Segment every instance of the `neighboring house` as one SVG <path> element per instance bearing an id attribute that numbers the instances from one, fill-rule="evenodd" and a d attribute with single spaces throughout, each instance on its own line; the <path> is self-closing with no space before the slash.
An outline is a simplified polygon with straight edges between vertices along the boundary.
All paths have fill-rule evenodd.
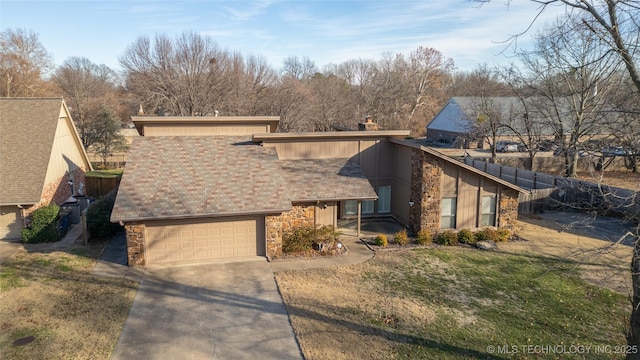
<path id="1" fill-rule="evenodd" d="M 339 219 L 357 220 L 359 230 L 361 217 L 392 217 L 414 231 L 425 229 L 434 233 L 443 229 L 475 228 L 485 226 L 513 228 L 517 217 L 518 193 L 525 190 L 430 149 L 404 139 L 409 131 L 349 131 L 318 133 L 275 133 L 274 117 L 187 118 L 183 126 L 179 118 L 137 118 L 133 119 L 143 137 L 134 140 L 110 220 L 121 223 L 126 229 L 129 266 L 209 260 L 230 257 L 263 256 L 271 258 L 281 253 L 283 233 L 300 225 L 339 227 Z M 248 135 L 244 126 L 250 128 L 261 127 L 264 132 Z M 194 122 L 205 136 L 191 136 Z M 222 123 L 224 136 L 213 130 Z M 162 126 L 162 131 L 148 136 Z M 170 122 L 172 128 L 163 128 Z"/>
<path id="2" fill-rule="evenodd" d="M 556 139 L 561 132 L 567 139 L 573 130 L 578 130 L 582 141 L 592 139 L 604 138 L 611 135 L 611 128 L 619 118 L 611 111 L 601 115 L 585 119 L 578 129 L 573 129 L 575 114 L 567 99 L 554 106 L 549 100 L 542 97 L 530 97 L 525 99 L 526 108 L 521 99 L 517 97 L 488 97 L 483 99 L 479 97 L 452 97 L 432 120 L 427 125 L 427 138 L 435 142 L 451 144 L 456 142 L 460 145 L 483 148 L 485 139 L 474 131 L 480 123 L 487 118 L 485 109 L 497 117 L 496 122 L 500 124 L 497 130 L 497 140 L 521 142 L 520 138 L 515 134 L 520 134 L 526 138 L 527 133 L 531 133 L 536 141 Z M 562 125 L 557 120 L 558 116 L 556 111 L 560 114 Z M 526 124 L 530 125 L 528 130 Z"/>
<path id="3" fill-rule="evenodd" d="M 36 208 L 52 203 L 61 204 L 73 194 L 72 186 L 78 190 L 85 182 L 85 172 L 92 169 L 64 100 L 60 98 L 0 98 L 0 239 L 20 239 L 20 230 L 25 227 L 29 216 Z"/>
<path id="4" fill-rule="evenodd" d="M 483 139 L 478 137 L 474 130 L 483 116 L 481 109 L 486 106 L 490 106 L 492 111 L 500 118 L 499 122 L 504 123 L 506 122 L 515 127 L 517 131 L 524 131 L 519 120 L 525 113 L 524 106 L 517 97 L 491 97 L 484 99 L 485 104 L 481 105 L 481 99 L 477 97 L 452 97 L 436 116 L 428 123 L 426 137 L 436 142 L 449 143 L 464 141 L 469 145 L 477 143 L 479 148 L 483 148 Z M 518 141 L 516 134 L 504 126 L 498 129 L 499 139 Z M 553 136 L 553 129 L 548 129 L 545 134 Z M 537 134 L 542 130 L 542 126 L 537 126 L 535 130 Z M 544 122 L 540 121 L 540 125 Z"/>

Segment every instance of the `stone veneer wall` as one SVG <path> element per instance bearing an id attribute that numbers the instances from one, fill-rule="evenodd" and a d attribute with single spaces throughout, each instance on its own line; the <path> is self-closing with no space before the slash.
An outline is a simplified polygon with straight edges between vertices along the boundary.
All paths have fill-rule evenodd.
<path id="1" fill-rule="evenodd" d="M 145 250 L 144 239 L 145 225 L 142 223 L 128 223 L 124 226 L 125 228 L 127 245 L 128 263 L 129 266 L 145 266 Z"/>
<path id="2" fill-rule="evenodd" d="M 498 211 L 498 228 L 504 228 L 514 231 L 516 226 L 518 214 L 518 207 L 519 203 L 518 198 L 519 193 L 515 190 L 507 188 L 502 188 Z"/>
<path id="3" fill-rule="evenodd" d="M 292 210 L 275 216 L 265 216 L 266 230 L 266 252 L 269 259 L 282 254 L 282 237 L 284 232 L 300 226 L 314 226 L 315 222 L 315 203 L 306 203 L 304 204 L 294 204 Z"/>
<path id="4" fill-rule="evenodd" d="M 435 236 L 440 228 L 441 198 L 441 185 L 443 169 L 443 161 L 418 149 L 412 149 L 411 178 L 411 192 L 410 199 L 414 204 L 410 211 L 410 218 L 409 223 L 413 231 L 428 230 Z M 517 223 L 518 211 L 518 191 L 503 186 L 498 205 L 498 228 L 503 228 L 514 230 Z"/>
<path id="5" fill-rule="evenodd" d="M 443 168 L 442 161 L 419 149 L 412 149 L 411 179 L 411 190 L 410 201 L 415 202 L 410 211 L 410 218 L 409 222 L 413 231 L 417 232 L 421 230 L 431 230 L 434 236 L 440 224 L 440 213 L 441 183 Z"/>

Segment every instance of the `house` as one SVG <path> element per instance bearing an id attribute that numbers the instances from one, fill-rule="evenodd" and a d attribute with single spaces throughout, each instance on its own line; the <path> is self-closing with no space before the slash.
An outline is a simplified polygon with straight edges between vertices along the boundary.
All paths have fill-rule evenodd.
<path id="1" fill-rule="evenodd" d="M 484 148 L 484 140 L 481 135 L 474 131 L 489 116 L 493 116 L 498 125 L 497 132 L 497 140 L 520 142 L 519 134 L 526 136 L 529 132 L 537 141 L 548 140 L 558 140 L 561 133 L 568 138 L 572 131 L 577 131 L 581 141 L 605 138 L 610 135 L 612 126 L 621 120 L 612 111 L 604 112 L 598 116 L 589 116 L 581 123 L 579 128 L 574 128 L 575 113 L 569 99 L 560 99 L 553 103 L 548 99 L 541 97 L 530 97 L 523 100 L 517 97 L 452 97 L 439 112 L 427 125 L 427 139 L 439 143 L 465 145 L 471 147 Z M 561 124 L 556 120 L 559 115 L 562 120 Z"/>
<path id="2" fill-rule="evenodd" d="M 472 143 L 477 143 L 479 148 L 483 148 L 483 139 L 474 134 L 474 130 L 482 116 L 483 108 L 490 106 L 493 111 L 499 116 L 501 122 L 523 115 L 525 111 L 521 102 L 515 97 L 492 97 L 484 99 L 484 103 L 482 103 L 482 99 L 477 97 L 452 97 L 434 118 L 427 125 L 427 138 L 435 142 L 446 143 L 450 144 L 456 142 L 464 141 L 468 146 Z M 499 128 L 498 131 L 501 138 L 514 136 L 513 132 L 506 128 Z"/>
<path id="3" fill-rule="evenodd" d="M 523 189 L 406 139 L 409 131 L 347 131 L 316 133 L 276 133 L 272 117 L 239 117 L 162 118 L 138 117 L 133 119 L 142 137 L 134 140 L 111 217 L 126 228 L 129 265 L 134 266 L 207 260 L 231 257 L 259 256 L 274 257 L 281 252 L 283 234 L 300 225 L 340 227 L 339 220 L 356 219 L 359 229 L 362 217 L 392 217 L 414 231 L 480 227 L 484 226 L 513 227 L 517 217 L 518 195 Z M 250 133 L 258 126 L 263 132 Z"/>
<path id="4" fill-rule="evenodd" d="M 64 100 L 60 98 L 0 98 L 0 239 L 20 239 L 20 232 L 25 226 L 29 216 L 35 209 L 51 203 L 62 204 L 73 194 L 78 193 L 85 182 L 85 172 L 91 170 L 91 165 Z"/>

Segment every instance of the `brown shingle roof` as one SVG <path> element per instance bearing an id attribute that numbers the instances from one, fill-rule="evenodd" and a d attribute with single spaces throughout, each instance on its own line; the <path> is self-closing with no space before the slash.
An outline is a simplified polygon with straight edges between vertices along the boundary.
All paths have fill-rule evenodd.
<path id="1" fill-rule="evenodd" d="M 279 162 L 285 174 L 291 194 L 292 201 L 321 201 L 355 199 L 377 199 L 377 195 L 358 164 L 348 159 L 318 159 L 306 160 L 284 160 Z"/>
<path id="2" fill-rule="evenodd" d="M 125 221 L 170 218 L 182 218 L 244 214 L 275 213 L 290 210 L 291 204 L 285 181 L 278 163 L 275 150 L 246 142 L 247 138 L 211 136 L 205 137 L 143 137 L 134 139 L 111 217 L 112 221 Z"/>
<path id="3" fill-rule="evenodd" d="M 38 203 L 41 197 L 62 104 L 62 98 L 0 98 L 0 204 L 31 204 Z"/>

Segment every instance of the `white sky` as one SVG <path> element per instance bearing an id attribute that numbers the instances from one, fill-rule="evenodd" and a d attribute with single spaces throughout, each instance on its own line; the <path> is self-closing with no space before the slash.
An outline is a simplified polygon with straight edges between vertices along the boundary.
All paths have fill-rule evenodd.
<path id="1" fill-rule="evenodd" d="M 57 66 L 71 56 L 85 57 L 98 64 L 103 64 L 120 71 L 118 59 L 129 45 L 142 34 L 152 37 L 157 33 L 165 33 L 174 37 L 186 31 L 192 31 L 212 37 L 220 47 L 247 55 L 263 56 L 275 69 L 280 69 L 284 59 L 290 56 L 309 57 L 321 70 L 324 65 L 358 58 L 377 60 L 385 53 L 400 53 L 407 54 L 421 46 L 434 48 L 453 59 L 458 70 L 471 70 L 479 64 L 506 64 L 515 60 L 500 53 L 507 45 L 498 43 L 526 29 L 537 12 L 537 5 L 527 0 L 512 0 L 510 6 L 506 6 L 506 0 L 494 0 L 482 6 L 470 0 L 378 1 L 278 0 L 252 1 L 243 0 L 237 1 L 136 0 L 128 1 L 109 0 L 62 1 L 0 0 L 0 29 L 22 28 L 36 32 L 45 48 L 53 55 Z M 555 19 L 565 8 L 554 7 L 547 10 L 536 22 L 534 28 L 519 40 L 518 46 L 526 48 L 536 30 Z M 514 53 L 510 47 L 505 54 Z"/>

